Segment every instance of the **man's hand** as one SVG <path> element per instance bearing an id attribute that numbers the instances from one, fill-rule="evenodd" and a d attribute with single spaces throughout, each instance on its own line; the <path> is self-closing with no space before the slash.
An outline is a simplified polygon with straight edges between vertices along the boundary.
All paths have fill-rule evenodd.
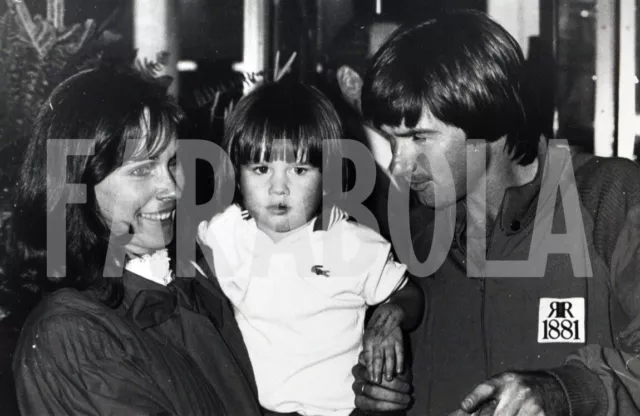
<path id="1" fill-rule="evenodd" d="M 552 375 L 542 372 L 505 372 L 494 377 L 477 386 L 461 403 L 461 410 L 466 413 L 481 416 L 561 416 L 568 410 L 568 405 L 562 388 Z"/>
<path id="2" fill-rule="evenodd" d="M 353 367 L 352 372 L 355 378 L 352 388 L 356 396 L 355 401 L 355 406 L 362 411 L 367 412 L 386 412 L 403 410 L 407 408 L 411 400 L 410 391 L 411 393 L 411 371 L 408 370 L 388 381 L 383 379 L 380 384 L 374 384 L 369 381 L 367 375 L 367 369 L 364 364 L 364 352 L 360 354 L 360 363 Z"/>
<path id="3" fill-rule="evenodd" d="M 387 381 L 392 380 L 393 376 L 402 373 L 404 368 L 404 355 L 403 336 L 401 328 L 401 324 L 404 317 L 404 312 L 399 306 L 392 304 L 383 304 L 377 307 L 368 324 L 363 337 L 364 355 L 370 380 L 375 383 L 380 384 L 382 380 L 382 372 L 384 366 L 385 377 Z"/>

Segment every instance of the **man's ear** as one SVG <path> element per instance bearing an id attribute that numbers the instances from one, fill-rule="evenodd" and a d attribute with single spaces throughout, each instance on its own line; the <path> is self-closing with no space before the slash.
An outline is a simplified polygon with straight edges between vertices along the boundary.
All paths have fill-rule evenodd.
<path id="1" fill-rule="evenodd" d="M 336 76 L 339 87 L 344 97 L 350 104 L 359 109 L 363 81 L 361 77 L 357 72 L 347 65 L 343 65 L 336 71 Z"/>

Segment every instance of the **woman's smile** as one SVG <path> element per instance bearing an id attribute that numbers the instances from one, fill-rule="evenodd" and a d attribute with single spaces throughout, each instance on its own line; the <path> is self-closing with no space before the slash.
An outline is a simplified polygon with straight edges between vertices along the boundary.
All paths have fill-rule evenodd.
<path id="1" fill-rule="evenodd" d="M 173 209 L 166 211 L 162 211 L 151 213 L 141 213 L 139 214 L 141 218 L 148 220 L 155 221 L 163 221 L 175 218 L 175 209 Z"/>

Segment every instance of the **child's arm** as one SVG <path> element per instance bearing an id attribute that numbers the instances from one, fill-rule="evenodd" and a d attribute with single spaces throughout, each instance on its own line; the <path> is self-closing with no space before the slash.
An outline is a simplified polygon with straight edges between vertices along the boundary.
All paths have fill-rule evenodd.
<path id="1" fill-rule="evenodd" d="M 390 296 L 385 305 L 395 305 L 402 311 L 402 315 L 400 323 L 401 329 L 408 331 L 414 330 L 420 322 L 423 316 L 425 304 L 424 295 L 422 291 L 408 275 L 407 280 L 405 285 Z"/>
<path id="2" fill-rule="evenodd" d="M 404 369 L 404 347 L 402 330 L 410 330 L 415 328 L 421 320 L 424 308 L 424 297 L 422 291 L 411 279 L 407 277 L 407 282 L 401 289 L 393 293 L 386 302 L 378 306 L 373 313 L 367 325 L 364 336 L 364 352 L 371 381 L 380 383 L 383 369 L 387 380 L 392 379 L 394 375 L 402 373 Z"/>

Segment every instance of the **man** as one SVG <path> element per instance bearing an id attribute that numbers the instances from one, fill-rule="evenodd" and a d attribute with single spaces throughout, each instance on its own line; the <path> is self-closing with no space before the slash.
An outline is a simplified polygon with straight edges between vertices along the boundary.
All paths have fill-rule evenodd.
<path id="1" fill-rule="evenodd" d="M 524 77 L 522 52 L 516 41 L 500 26 L 479 12 L 451 12 L 417 25 L 398 30 L 376 55 L 362 87 L 362 114 L 389 135 L 393 152 L 391 173 L 405 180 L 423 205 L 411 213 L 414 258 L 393 230 L 403 226 L 391 218 L 392 241 L 401 260 L 410 264 L 426 293 L 428 313 L 412 339 L 414 402 L 408 415 L 476 414 L 505 416 L 538 415 L 640 415 L 640 363 L 637 358 L 640 344 L 640 169 L 634 162 L 576 154 L 541 137 L 533 81 Z M 417 261 L 444 250 L 449 254 L 435 267 L 422 267 Z M 366 383 L 356 400 L 365 400 L 376 386 Z M 387 392 L 393 401 L 403 394 Z"/>

